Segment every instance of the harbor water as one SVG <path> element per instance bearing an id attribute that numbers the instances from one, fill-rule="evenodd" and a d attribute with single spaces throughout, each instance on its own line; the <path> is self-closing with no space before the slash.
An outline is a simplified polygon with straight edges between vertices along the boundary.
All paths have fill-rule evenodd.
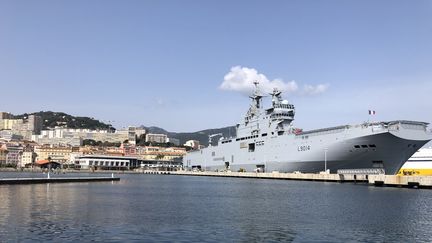
<path id="1" fill-rule="evenodd" d="M 177 242 L 341 242 L 353 241 L 374 242 L 432 242 L 432 190 L 372 187 L 356 184 L 235 178 L 198 177 L 165 175 L 119 174 L 120 182 L 66 183 L 56 184 L 14 185 L 0 185 L 0 242 L 32 242 L 36 241 L 81 242 L 97 241 L 110 242 L 150 242 L 154 241 Z M 1 172 L 0 177 L 17 177 L 23 174 Z"/>

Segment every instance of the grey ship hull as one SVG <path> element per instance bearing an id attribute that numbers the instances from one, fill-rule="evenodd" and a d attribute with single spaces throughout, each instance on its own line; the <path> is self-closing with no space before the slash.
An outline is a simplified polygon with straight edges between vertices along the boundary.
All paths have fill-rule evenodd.
<path id="1" fill-rule="evenodd" d="M 297 171 L 311 173 L 323 171 L 326 163 L 328 169 L 333 173 L 340 169 L 356 169 L 383 168 L 387 174 L 396 174 L 405 162 L 421 147 L 431 139 L 431 135 L 426 130 L 425 123 L 406 121 L 396 121 L 385 123 L 372 123 L 353 126 L 345 126 L 323 129 L 295 134 L 290 133 L 281 135 L 273 134 L 264 137 L 259 135 L 252 138 L 234 138 L 214 146 L 189 153 L 184 157 L 184 165 L 190 169 L 196 167 L 206 170 L 222 170 L 229 169 L 233 171 L 241 170 L 252 171 L 260 167 L 266 171 L 293 172 Z"/>

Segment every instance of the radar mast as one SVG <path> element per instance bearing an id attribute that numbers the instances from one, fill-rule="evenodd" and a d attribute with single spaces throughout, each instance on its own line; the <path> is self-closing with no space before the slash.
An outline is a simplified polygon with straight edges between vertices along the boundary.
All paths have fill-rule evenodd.
<path id="1" fill-rule="evenodd" d="M 249 109 L 246 116 L 246 122 L 249 122 L 250 119 L 254 117 L 259 115 L 259 111 L 261 108 L 261 101 L 263 96 L 260 91 L 258 87 L 259 82 L 256 79 L 253 83 L 255 87 L 254 93 L 250 96 L 248 97 L 251 98 L 251 102 L 252 101 Z"/>

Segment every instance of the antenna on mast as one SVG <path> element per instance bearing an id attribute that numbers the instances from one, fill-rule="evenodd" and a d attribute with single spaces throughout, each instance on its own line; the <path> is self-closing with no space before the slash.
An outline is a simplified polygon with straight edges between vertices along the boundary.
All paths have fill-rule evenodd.
<path id="1" fill-rule="evenodd" d="M 258 80 L 254 80 L 253 83 L 255 87 L 254 96 L 258 96 L 259 94 L 259 90 L 258 86 L 259 82 Z"/>

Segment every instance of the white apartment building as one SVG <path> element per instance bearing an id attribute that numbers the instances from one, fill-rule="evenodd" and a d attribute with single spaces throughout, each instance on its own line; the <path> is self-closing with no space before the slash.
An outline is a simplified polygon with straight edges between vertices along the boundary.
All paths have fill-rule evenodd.
<path id="1" fill-rule="evenodd" d="M 51 130 L 42 130 L 40 135 L 33 135 L 32 140 L 38 143 L 43 144 L 68 144 L 73 146 L 77 146 L 82 145 L 82 141 L 86 139 L 91 139 L 97 141 L 116 143 L 120 143 L 124 141 L 129 139 L 130 134 L 128 130 L 124 130 L 117 131 L 113 133 L 106 130 L 100 130 L 78 129 L 60 128 L 56 128 Z"/>
<path id="2" fill-rule="evenodd" d="M 82 156 L 75 159 L 75 166 L 84 169 L 88 169 L 95 168 L 93 169 L 115 170 L 123 170 L 130 169 L 131 166 L 135 166 L 137 159 L 134 157 L 112 156 L 106 155 L 85 155 L 87 156 Z"/>
<path id="3" fill-rule="evenodd" d="M 165 143 L 167 143 L 167 135 L 163 134 L 146 134 L 145 138 L 146 142 Z"/>
<path id="4" fill-rule="evenodd" d="M 34 164 L 36 156 L 36 153 L 35 153 L 31 151 L 26 151 L 22 153 L 22 157 L 20 163 L 19 162 L 18 167 L 25 167 L 25 165 L 32 164 Z"/>

